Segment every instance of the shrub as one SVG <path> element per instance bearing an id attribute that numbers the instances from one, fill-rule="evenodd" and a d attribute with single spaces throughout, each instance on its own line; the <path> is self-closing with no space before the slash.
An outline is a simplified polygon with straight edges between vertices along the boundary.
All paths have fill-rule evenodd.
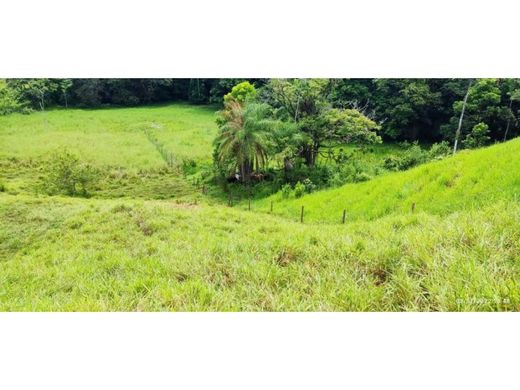
<path id="1" fill-rule="evenodd" d="M 182 170 L 184 175 L 188 175 L 193 174 L 197 172 L 197 164 L 195 160 L 187 158 L 182 160 Z"/>
<path id="2" fill-rule="evenodd" d="M 401 156 L 391 155 L 385 158 L 384 163 L 384 168 L 391 170 L 404 170 L 408 169 L 425 162 L 428 161 L 429 154 L 420 147 L 416 141 L 410 147 L 408 143 L 403 144 L 407 149 L 403 152 Z"/>
<path id="3" fill-rule="evenodd" d="M 303 184 L 307 193 L 311 193 L 316 190 L 317 186 L 308 178 L 307 178 L 303 181 L 302 185 Z"/>
<path id="4" fill-rule="evenodd" d="M 0 192 L 4 192 L 6 191 L 6 187 L 1 181 L 0 183 Z"/>
<path id="5" fill-rule="evenodd" d="M 439 143 L 434 143 L 431 147 L 429 151 L 429 158 L 432 159 L 441 159 L 451 154 L 451 148 L 448 142 L 447 141 L 443 141 Z"/>
<path id="6" fill-rule="evenodd" d="M 384 167 L 389 170 L 395 171 L 400 170 L 401 164 L 401 158 L 395 155 L 388 155 L 384 160 Z"/>
<path id="7" fill-rule="evenodd" d="M 345 183 L 340 172 L 336 172 L 331 178 L 329 182 L 330 185 L 334 187 L 338 187 L 344 184 Z"/>
<path id="8" fill-rule="evenodd" d="M 288 184 L 286 184 L 282 186 L 281 189 L 282 198 L 285 199 L 289 198 L 292 190 L 291 186 Z"/>
<path id="9" fill-rule="evenodd" d="M 302 183 L 298 181 L 295 186 L 294 189 L 295 197 L 298 198 L 302 197 L 305 194 L 306 190 L 305 185 Z"/>
<path id="10" fill-rule="evenodd" d="M 372 179 L 372 176 L 365 172 L 359 172 L 355 174 L 354 178 L 354 182 L 360 182 L 367 181 Z"/>
<path id="11" fill-rule="evenodd" d="M 43 186 L 45 191 L 49 194 L 63 194 L 71 196 L 89 196 L 92 188 L 97 182 L 99 178 L 99 172 L 93 166 L 80 162 L 78 157 L 66 150 L 63 150 L 54 154 L 47 163 L 44 169 L 46 174 L 43 180 Z"/>

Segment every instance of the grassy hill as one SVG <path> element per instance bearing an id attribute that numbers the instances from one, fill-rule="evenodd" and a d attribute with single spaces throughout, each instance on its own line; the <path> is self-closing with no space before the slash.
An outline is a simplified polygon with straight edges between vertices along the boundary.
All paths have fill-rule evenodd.
<path id="1" fill-rule="evenodd" d="M 291 222 L 281 218 L 219 206 L 180 204 L 170 201 L 147 201 L 80 199 L 53 197 L 38 198 L 0 194 L 0 310 L 288 310 L 343 310 L 352 311 L 395 310 L 520 310 L 520 204 L 500 202 L 480 210 L 457 212 L 445 218 L 422 212 L 342 225 L 316 225 Z"/>
<path id="2" fill-rule="evenodd" d="M 369 220 L 392 214 L 405 214 L 411 212 L 412 204 L 416 203 L 416 210 L 442 215 L 461 210 L 480 207 L 502 200 L 515 200 L 520 198 L 520 139 L 473 151 L 461 151 L 456 156 L 429 163 L 404 172 L 386 174 L 366 182 L 346 185 L 339 188 L 321 191 L 298 198 L 283 199 L 281 192 L 253 204 L 257 211 L 268 211 L 272 200 L 274 213 L 295 220 L 299 220 L 301 207 L 305 206 L 305 220 L 309 222 L 324 222 L 337 223 L 341 221 L 344 208 L 346 209 L 348 220 Z"/>
<path id="3" fill-rule="evenodd" d="M 318 192 L 296 199 L 282 199 L 280 194 L 253 202 L 251 212 L 244 203 L 230 208 L 218 199 L 204 196 L 168 163 L 168 156 L 192 159 L 204 165 L 211 157 L 211 141 L 216 131 L 212 109 L 180 105 L 143 108 L 92 110 L 64 110 L 0 117 L 0 183 L 6 186 L 0 197 L 0 310 L 317 310 L 375 311 L 520 310 L 520 203 L 520 139 L 479 150 L 465 152 L 400 173 L 386 173 L 369 181 Z M 34 189 L 47 153 L 65 145 L 77 154 L 108 173 L 91 199 L 43 195 Z M 298 223 L 301 204 L 305 206 L 305 224 Z M 341 224 L 342 209 L 347 209 L 347 224 Z M 274 215 L 267 213 L 274 200 Z M 411 203 L 416 203 L 416 211 L 411 213 Z"/>

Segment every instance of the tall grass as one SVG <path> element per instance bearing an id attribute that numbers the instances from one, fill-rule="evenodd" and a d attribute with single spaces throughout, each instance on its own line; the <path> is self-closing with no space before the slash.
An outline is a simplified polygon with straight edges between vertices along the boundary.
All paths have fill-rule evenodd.
<path id="1" fill-rule="evenodd" d="M 428 163 L 404 172 L 386 174 L 363 183 L 348 184 L 336 189 L 321 191 L 298 198 L 284 199 L 281 193 L 256 202 L 254 206 L 257 211 L 269 211 L 270 201 L 274 202 L 274 212 L 295 221 L 299 216 L 301 206 L 305 205 L 305 220 L 311 222 L 320 222 L 339 223 L 343 210 L 347 210 L 348 220 L 363 220 L 379 218 L 391 214 L 407 214 L 411 212 L 412 204 L 416 203 L 416 210 L 442 215 L 470 208 L 476 208 L 505 199 L 513 200 L 520 199 L 520 138 L 509 142 L 474 151 L 462 151 L 455 156 L 439 161 Z"/>
<path id="2" fill-rule="evenodd" d="M 224 201 L 204 195 L 167 164 L 170 155 L 207 164 L 210 159 L 215 128 L 212 109 L 177 105 L 142 108 L 95 110 L 64 110 L 0 117 L 0 181 L 6 188 L 0 195 L 0 310 L 252 310 L 447 311 L 520 310 L 520 160 L 520 139 L 426 164 L 405 172 L 383 174 L 369 181 L 318 192 L 298 198 L 283 199 L 281 194 L 252 202 L 227 207 Z M 93 164 L 104 174 L 90 199 L 45 196 L 33 191 L 42 174 L 42 160 L 57 147 L 65 147 L 84 161 Z M 366 162 L 376 166 L 382 157 L 395 152 L 395 146 L 383 146 L 364 156 Z M 298 222 L 301 205 L 305 206 L 304 224 Z M 346 223 L 341 225 L 343 210 L 347 210 Z M 274 215 L 268 214 L 272 201 Z"/>
<path id="3" fill-rule="evenodd" d="M 155 124 L 161 128 L 156 131 L 165 139 L 165 147 L 179 158 L 206 159 L 211 156 L 212 142 L 217 130 L 214 120 L 214 108 L 198 107 L 176 103 L 170 105 L 139 108 L 104 109 L 98 110 L 52 110 L 44 112 L 37 112 L 30 115 L 14 114 L 0 117 L 0 159 L 11 157 L 22 159 L 37 159 L 43 157 L 56 148 L 65 147 L 78 154 L 82 159 L 94 161 L 100 165 L 106 165 L 140 169 L 163 167 L 165 163 L 152 144 L 148 141 L 143 129 Z"/>
<path id="4" fill-rule="evenodd" d="M 290 222 L 282 218 L 218 206 L 178 204 L 164 201 L 131 201 L 55 198 L 36 198 L 0 194 L 0 310 L 253 310 L 354 310 L 358 311 L 391 310 L 451 311 L 468 310 L 520 310 L 520 206 L 516 203 L 501 202 L 479 210 L 455 212 L 445 218 L 422 212 L 379 219 L 375 222 L 359 222 L 342 225 L 310 225 Z"/>

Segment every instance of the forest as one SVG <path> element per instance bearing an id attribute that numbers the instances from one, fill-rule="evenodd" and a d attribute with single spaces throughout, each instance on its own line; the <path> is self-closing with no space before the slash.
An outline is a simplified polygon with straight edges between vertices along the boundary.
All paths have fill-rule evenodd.
<path id="1" fill-rule="evenodd" d="M 453 141 L 464 98 L 469 88 L 469 99 L 462 131 L 463 135 L 471 134 L 476 124 L 483 123 L 488 127 L 490 141 L 509 139 L 518 134 L 518 112 L 520 108 L 520 79 L 318 79 L 314 80 L 224 79 L 7 79 L 0 82 L 0 114 L 57 107 L 95 108 L 113 106 L 124 107 L 163 102 L 182 101 L 194 104 L 223 104 L 223 98 L 234 86 L 243 81 L 247 81 L 259 91 L 257 100 L 268 103 L 276 103 L 276 109 L 283 105 L 281 99 L 286 99 L 284 109 L 291 115 L 298 104 L 287 99 L 298 97 L 304 99 L 313 96 L 337 109 L 355 109 L 381 126 L 381 136 L 386 140 L 438 142 L 444 140 Z M 299 114 L 302 118 L 308 114 L 304 110 Z"/>

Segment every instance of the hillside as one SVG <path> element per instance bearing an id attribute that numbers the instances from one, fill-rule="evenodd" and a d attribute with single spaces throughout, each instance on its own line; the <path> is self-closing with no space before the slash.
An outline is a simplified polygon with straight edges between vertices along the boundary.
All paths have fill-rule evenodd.
<path id="1" fill-rule="evenodd" d="M 457 211 L 478 208 L 504 199 L 513 200 L 520 200 L 520 138 L 486 148 L 470 151 L 461 151 L 455 156 L 439 161 L 428 163 L 407 171 L 386 174 L 366 182 L 346 185 L 339 188 L 316 192 L 297 199 L 293 197 L 284 200 L 280 193 L 254 203 L 255 210 L 268 212 L 272 200 L 274 213 L 293 220 L 299 220 L 302 204 L 305 208 L 305 221 L 339 223 L 342 218 L 343 209 L 347 211 L 347 220 L 369 220 L 392 214 L 406 214 L 411 212 L 412 204 L 416 203 L 415 210 L 441 215 Z"/>
<path id="2" fill-rule="evenodd" d="M 282 199 L 280 194 L 253 202 L 250 212 L 245 202 L 229 207 L 225 199 L 202 193 L 201 188 L 189 181 L 168 157 L 194 160 L 197 170 L 210 160 L 215 126 L 211 108 L 172 105 L 143 108 L 92 110 L 60 110 L 0 118 L 0 222 L 0 310 L 75 311 L 205 310 L 240 311 L 395 311 L 404 310 L 437 311 L 520 310 L 520 207 L 517 196 L 520 186 L 520 139 L 480 150 L 468 151 L 403 172 L 386 173 L 369 181 L 314 193 L 298 199 Z M 37 188 L 47 154 L 64 145 L 106 174 L 91 198 L 47 196 Z M 299 222 L 301 204 L 305 206 L 305 223 Z M 347 224 L 341 224 L 342 209 L 347 209 Z M 273 200 L 274 216 L 268 213 Z"/>
<path id="3" fill-rule="evenodd" d="M 219 206 L 179 204 L 169 201 L 148 201 L 79 199 L 55 197 L 38 198 L 0 194 L 0 310 L 138 311 L 143 310 L 288 310 L 352 311 L 399 310 L 519 310 L 520 206 L 516 203 L 501 202 L 481 210 L 459 212 L 446 217 L 433 216 L 422 212 L 379 219 L 375 222 L 360 222 L 334 226 L 302 224 L 276 217 Z"/>

